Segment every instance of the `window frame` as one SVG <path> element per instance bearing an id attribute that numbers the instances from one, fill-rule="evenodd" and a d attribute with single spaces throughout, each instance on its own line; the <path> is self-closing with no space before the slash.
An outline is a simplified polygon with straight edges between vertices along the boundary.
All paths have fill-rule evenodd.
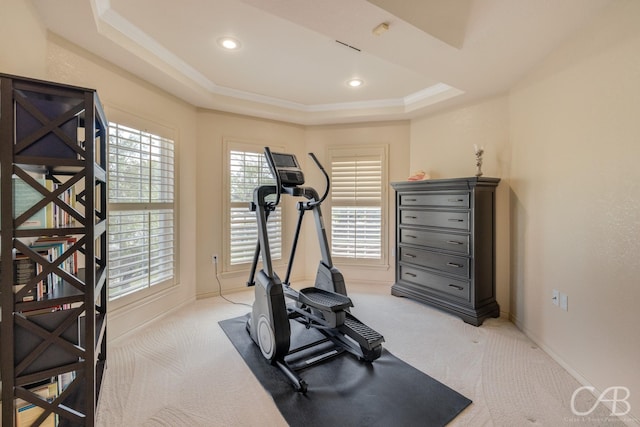
<path id="1" fill-rule="evenodd" d="M 178 133 L 175 129 L 150 121 L 139 118 L 118 110 L 112 110 L 107 114 L 110 120 L 108 128 L 115 124 L 153 135 L 165 139 L 171 140 L 173 144 L 173 202 L 154 202 L 120 203 L 112 202 L 107 193 L 108 216 L 110 212 L 135 211 L 145 211 L 161 209 L 171 209 L 173 216 L 173 273 L 172 277 L 157 283 L 148 285 L 132 292 L 113 298 L 109 295 L 109 302 L 112 307 L 117 308 L 142 299 L 159 294 L 175 287 L 179 282 L 180 273 L 179 240 L 179 172 L 178 168 L 179 162 L 179 141 L 177 137 Z M 110 154 L 111 144 L 108 140 L 107 145 L 107 159 Z M 107 176 L 109 176 L 109 171 L 107 167 Z"/>
<path id="2" fill-rule="evenodd" d="M 388 249 L 389 235 L 388 225 L 389 221 L 388 211 L 389 195 L 388 187 L 389 185 L 388 178 L 389 144 L 383 144 L 351 145 L 346 144 L 340 144 L 327 147 L 327 157 L 330 170 L 328 171 L 331 177 L 333 173 L 334 161 L 338 159 L 351 159 L 359 157 L 379 157 L 381 166 L 380 211 L 381 218 L 380 225 L 380 259 L 368 258 L 362 258 L 344 257 L 338 256 L 333 253 L 333 244 L 332 240 L 333 228 L 333 214 L 334 202 L 331 191 L 327 199 L 329 205 L 324 214 L 329 217 L 329 230 L 328 237 L 331 251 L 334 262 L 340 265 L 360 267 L 377 267 L 388 268 L 389 262 L 389 253 Z"/>

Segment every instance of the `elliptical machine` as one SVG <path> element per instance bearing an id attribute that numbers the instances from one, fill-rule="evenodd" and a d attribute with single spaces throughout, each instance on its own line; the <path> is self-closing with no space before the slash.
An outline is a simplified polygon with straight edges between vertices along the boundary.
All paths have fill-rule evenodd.
<path id="1" fill-rule="evenodd" d="M 311 357 L 304 363 L 305 367 L 322 362 L 346 351 L 366 362 L 372 362 L 381 356 L 383 336 L 358 320 L 348 311 L 353 304 L 347 293 L 343 276 L 337 268 L 333 266 L 320 206 L 330 191 L 330 177 L 313 153 L 308 153 L 326 178 L 326 190 L 321 198 L 312 187 L 304 187 L 304 175 L 294 154 L 273 153 L 265 146 L 265 156 L 272 173 L 276 180 L 276 185 L 262 185 L 255 189 L 250 209 L 256 212 L 258 231 L 258 240 L 247 286 L 255 286 L 255 299 L 247 326 L 250 336 L 268 362 L 278 367 L 293 384 L 297 391 L 307 393 L 307 384 L 287 362 L 286 357 L 301 352 L 312 352 L 314 348 L 321 349 L 322 354 Z M 299 215 L 285 280 L 281 280 L 273 268 L 267 230 L 268 217 L 276 208 L 283 194 L 307 199 L 297 203 Z M 291 287 L 289 282 L 303 218 L 305 211 L 313 211 L 322 259 L 319 263 L 314 286 L 297 291 Z M 308 329 L 312 328 L 318 330 L 324 338 L 294 349 L 290 349 L 290 338 L 291 332 L 290 319 L 302 324 Z M 262 256 L 263 268 L 256 274 L 257 265 Z M 325 343 L 332 343 L 332 349 L 327 352 Z M 267 197 L 275 194 L 275 201 L 267 201 Z"/>

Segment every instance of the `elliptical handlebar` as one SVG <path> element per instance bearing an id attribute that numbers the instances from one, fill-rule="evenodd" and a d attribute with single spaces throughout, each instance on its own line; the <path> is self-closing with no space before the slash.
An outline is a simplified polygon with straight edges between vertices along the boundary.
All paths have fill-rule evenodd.
<path id="1" fill-rule="evenodd" d="M 309 202 L 310 206 L 321 204 L 327 197 L 329 193 L 330 189 L 330 178 L 328 174 L 324 168 L 313 152 L 307 153 L 312 159 L 323 174 L 325 178 L 326 182 L 326 189 L 322 197 L 318 201 L 314 202 Z"/>
<path id="2" fill-rule="evenodd" d="M 273 156 L 269 147 L 264 147 L 265 156 L 268 164 L 270 168 L 273 172 L 274 177 L 276 181 L 276 200 L 273 205 L 274 209 L 279 204 L 281 196 L 281 191 L 282 183 L 280 175 L 277 173 Z"/>

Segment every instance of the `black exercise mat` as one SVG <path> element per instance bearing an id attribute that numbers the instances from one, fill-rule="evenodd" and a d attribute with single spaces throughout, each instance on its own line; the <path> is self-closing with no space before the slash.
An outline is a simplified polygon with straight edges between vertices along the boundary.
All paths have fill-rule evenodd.
<path id="1" fill-rule="evenodd" d="M 272 397 L 283 416 L 290 426 L 444 426 L 472 402 L 467 398 L 402 361 L 384 349 L 381 357 L 371 364 L 363 363 L 348 353 L 343 354 L 328 361 L 298 372 L 308 385 L 307 395 L 296 392 L 291 383 L 277 367 L 271 365 L 266 361 L 246 330 L 247 315 L 222 321 L 220 325 L 257 378 Z M 291 348 L 298 346 L 304 341 L 308 341 L 309 334 L 319 332 L 307 329 L 292 320 Z"/>

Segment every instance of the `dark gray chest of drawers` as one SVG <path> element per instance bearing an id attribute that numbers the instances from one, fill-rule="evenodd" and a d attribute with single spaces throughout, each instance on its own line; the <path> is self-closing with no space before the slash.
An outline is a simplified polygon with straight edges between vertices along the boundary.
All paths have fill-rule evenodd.
<path id="1" fill-rule="evenodd" d="M 462 318 L 466 322 L 479 327 L 487 317 L 499 317 L 500 310 L 496 301 L 495 280 L 495 192 L 500 178 L 470 177 L 465 178 L 429 180 L 414 182 L 399 182 L 390 184 L 396 191 L 396 281 L 392 288 L 392 295 L 409 297 L 445 310 Z"/>

